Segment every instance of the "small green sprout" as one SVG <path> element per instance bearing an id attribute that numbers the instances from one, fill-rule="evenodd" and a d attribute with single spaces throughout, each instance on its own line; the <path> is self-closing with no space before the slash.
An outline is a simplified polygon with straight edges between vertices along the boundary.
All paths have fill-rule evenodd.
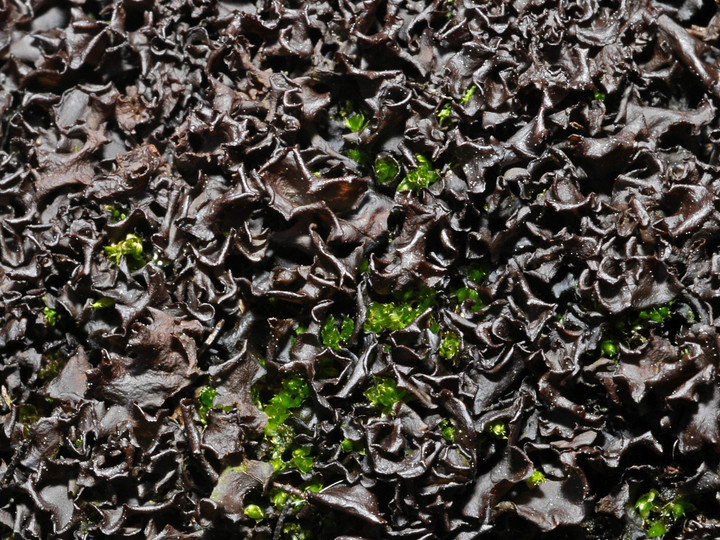
<path id="1" fill-rule="evenodd" d="M 486 427 L 486 431 L 493 436 L 499 439 L 508 439 L 507 430 L 507 425 L 503 420 L 498 420 L 491 423 Z"/>
<path id="2" fill-rule="evenodd" d="M 452 420 L 445 418 L 440 422 L 440 431 L 444 439 L 449 442 L 454 442 L 456 433 L 456 429 Z"/>
<path id="3" fill-rule="evenodd" d="M 143 252 L 143 246 L 142 239 L 135 234 L 129 233 L 125 239 L 104 247 L 105 254 L 110 260 L 119 265 L 123 255 L 131 258 L 133 262 L 140 266 L 144 265 L 146 262 Z"/>
<path id="4" fill-rule="evenodd" d="M 531 489 L 533 489 L 547 481 L 547 479 L 543 473 L 539 469 L 534 469 L 530 477 L 525 480 L 527 486 Z"/>
<path id="5" fill-rule="evenodd" d="M 244 507 L 244 512 L 247 517 L 258 521 L 262 520 L 266 518 L 264 511 L 258 505 L 250 504 Z"/>
<path id="6" fill-rule="evenodd" d="M 197 411 L 201 421 L 204 425 L 206 422 L 207 416 L 214 404 L 214 400 L 217 395 L 217 389 L 207 386 L 200 389 L 197 398 Z"/>
<path id="7" fill-rule="evenodd" d="M 127 218 L 127 214 L 125 212 L 110 205 L 105 205 L 103 208 L 111 213 L 111 222 L 114 223 L 125 220 Z"/>
<path id="8" fill-rule="evenodd" d="M 103 297 L 91 304 L 91 308 L 96 310 L 111 307 L 115 305 L 115 300 L 105 297 Z"/>
<path id="9" fill-rule="evenodd" d="M 57 321 L 60 317 L 57 312 L 57 311 L 46 306 L 43 309 L 43 314 L 46 321 L 49 325 L 54 327 L 56 325 Z"/>
<path id="10" fill-rule="evenodd" d="M 651 321 L 655 323 L 661 324 L 671 316 L 671 312 L 669 304 L 664 306 L 658 306 L 645 310 L 640 311 L 638 315 L 638 319 L 643 322 L 647 321 Z"/>
<path id="11" fill-rule="evenodd" d="M 397 187 L 397 191 L 401 191 L 418 190 L 427 187 L 440 179 L 440 174 L 432 166 L 429 160 L 418 153 L 416 160 L 418 164 L 417 168 L 409 172 Z"/>
<path id="12" fill-rule="evenodd" d="M 487 276 L 488 272 L 487 268 L 481 267 L 474 267 L 467 270 L 467 276 L 469 280 L 475 283 L 479 283 L 483 281 Z"/>
<path id="13" fill-rule="evenodd" d="M 480 298 L 477 290 L 466 287 L 463 287 L 456 290 L 452 295 L 457 298 L 458 303 L 462 304 L 469 300 L 470 311 L 474 313 L 486 307 Z"/>
<path id="14" fill-rule="evenodd" d="M 378 183 L 388 183 L 394 181 L 399 172 L 399 167 L 397 163 L 393 158 L 387 156 L 385 157 L 379 157 L 375 160 L 374 167 L 375 172 Z"/>
<path id="15" fill-rule="evenodd" d="M 346 453 L 349 453 L 353 451 L 353 441 L 349 439 L 345 438 L 341 443 L 340 446 L 342 451 Z"/>
<path id="16" fill-rule="evenodd" d="M 338 350 L 348 342 L 354 331 L 355 325 L 351 318 L 344 318 L 338 330 L 334 315 L 329 315 L 326 319 L 321 328 L 320 335 L 324 345 L 334 350 Z"/>
<path id="17" fill-rule="evenodd" d="M 617 342 L 611 339 L 606 339 L 601 343 L 601 347 L 603 354 L 609 358 L 615 358 L 618 353 L 618 347 Z"/>
<path id="18" fill-rule="evenodd" d="M 595 91 L 594 94 L 594 99 L 601 102 L 605 101 L 606 97 L 606 94 L 599 91 Z"/>
<path id="19" fill-rule="evenodd" d="M 393 406 L 398 402 L 403 401 L 407 401 L 411 396 L 403 389 L 397 387 L 397 383 L 393 378 L 375 377 L 374 382 L 374 386 L 365 391 L 364 395 L 373 406 L 381 410 L 383 415 L 387 415 L 391 414 Z"/>
<path id="20" fill-rule="evenodd" d="M 348 157 L 360 164 L 365 164 L 369 162 L 370 158 L 368 154 L 364 151 L 356 147 L 346 149 L 346 153 Z"/>
<path id="21" fill-rule="evenodd" d="M 446 103 L 437 113 L 438 122 L 441 124 L 448 118 L 449 118 L 452 112 L 452 108 L 450 103 Z"/>
<path id="22" fill-rule="evenodd" d="M 466 105 L 472 98 L 476 92 L 477 88 L 473 83 L 464 93 L 460 101 L 461 105 Z"/>
<path id="23" fill-rule="evenodd" d="M 367 126 L 364 114 L 360 113 L 355 113 L 350 116 L 344 118 L 344 124 L 350 131 L 354 133 L 360 132 Z"/>
<path id="24" fill-rule="evenodd" d="M 445 336 L 442 340 L 438 352 L 438 354 L 442 357 L 449 360 L 455 358 L 459 351 L 460 347 L 460 341 L 459 337 L 456 333 L 452 332 L 447 332 Z"/>
<path id="25" fill-rule="evenodd" d="M 365 257 L 361 262 L 357 270 L 361 273 L 368 273 L 369 271 L 369 260 Z"/>
<path id="26" fill-rule="evenodd" d="M 654 522 L 650 522 L 646 532 L 649 538 L 653 538 L 660 537 L 664 535 L 668 532 L 667 526 L 660 520 Z"/>

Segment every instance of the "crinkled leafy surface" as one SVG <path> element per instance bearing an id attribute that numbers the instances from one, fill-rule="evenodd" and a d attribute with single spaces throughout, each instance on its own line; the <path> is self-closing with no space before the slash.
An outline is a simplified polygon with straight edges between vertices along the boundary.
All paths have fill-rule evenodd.
<path id="1" fill-rule="evenodd" d="M 667 537 L 715 538 L 719 535 L 720 393 L 717 381 L 720 211 L 718 42 L 720 23 L 714 3 L 594 0 L 572 1 L 297 1 L 213 2 L 208 0 L 28 2 L 1 0 L 0 5 L 0 376 L 0 529 L 23 538 L 139 538 L 639 538 L 668 528 Z M 653 507 L 645 512 L 667 521 L 645 524 L 632 505 L 650 490 L 684 516 Z"/>

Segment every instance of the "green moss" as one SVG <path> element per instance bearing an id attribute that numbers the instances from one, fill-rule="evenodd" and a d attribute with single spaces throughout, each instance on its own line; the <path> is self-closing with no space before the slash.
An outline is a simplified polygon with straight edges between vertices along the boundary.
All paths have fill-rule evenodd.
<path id="1" fill-rule="evenodd" d="M 445 418 L 440 422 L 440 430 L 443 437 L 446 441 L 450 442 L 454 442 L 456 433 L 456 429 L 452 420 Z"/>
<path id="2" fill-rule="evenodd" d="M 618 346 L 617 342 L 611 339 L 606 339 L 601 343 L 601 347 L 603 354 L 609 358 L 615 358 L 618 353 Z"/>
<path id="3" fill-rule="evenodd" d="M 507 439 L 507 424 L 503 421 L 499 420 L 489 424 L 486 428 L 486 431 L 493 436 L 499 439 Z"/>
<path id="4" fill-rule="evenodd" d="M 383 415 L 387 415 L 391 414 L 393 406 L 400 401 L 407 401 L 411 399 L 411 395 L 403 389 L 397 387 L 397 383 L 393 378 L 375 377 L 374 381 L 374 385 L 365 391 L 364 395 L 373 406 L 381 410 Z"/>
<path id="5" fill-rule="evenodd" d="M 427 187 L 440 179 L 440 174 L 432 166 L 429 160 L 418 153 L 416 160 L 418 164 L 417 168 L 407 173 L 405 177 L 400 183 L 397 188 L 398 191 L 417 190 Z"/>
<path id="6" fill-rule="evenodd" d="M 456 333 L 447 331 L 441 342 L 438 353 L 442 357 L 446 359 L 451 360 L 455 358 L 459 351 L 460 345 L 460 338 Z"/>
<path id="7" fill-rule="evenodd" d="M 486 266 L 475 266 L 467 269 L 467 278 L 471 281 L 475 283 L 480 283 L 485 280 L 489 272 L 489 268 Z"/>
<path id="8" fill-rule="evenodd" d="M 424 287 L 415 291 L 408 291 L 399 296 L 397 301 L 388 303 L 372 302 L 368 308 L 363 329 L 367 332 L 379 333 L 387 330 L 392 331 L 402 329 L 408 326 L 427 309 L 435 303 L 436 292 L 428 288 Z"/>
<path id="9" fill-rule="evenodd" d="M 114 207 L 110 205 L 105 205 L 103 208 L 111 213 L 111 222 L 116 223 L 126 219 L 127 215 L 126 211 Z"/>
<path id="10" fill-rule="evenodd" d="M 338 329 L 334 315 L 330 315 L 326 319 L 323 324 L 320 331 L 321 339 L 324 345 L 334 350 L 338 350 L 348 342 L 354 331 L 355 327 L 355 323 L 349 318 L 344 318 Z"/>
<path id="11" fill-rule="evenodd" d="M 366 164 L 370 162 L 370 156 L 364 151 L 359 148 L 355 147 L 351 147 L 346 150 L 347 156 L 360 164 Z"/>
<path id="12" fill-rule="evenodd" d="M 290 409 L 298 408 L 309 395 L 309 388 L 306 382 L 300 377 L 292 377 L 282 382 L 282 389 L 270 399 L 269 403 L 264 407 L 264 411 L 268 417 L 266 429 L 266 433 L 271 433 L 284 423 L 290 415 Z"/>
<path id="13" fill-rule="evenodd" d="M 438 122 L 441 124 L 450 117 L 452 111 L 452 107 L 450 103 L 445 103 L 440 109 L 437 113 Z"/>
<path id="14" fill-rule="evenodd" d="M 258 521 L 263 520 L 266 518 L 264 511 L 258 506 L 254 504 L 250 504 L 244 507 L 244 512 L 247 517 Z"/>
<path id="15" fill-rule="evenodd" d="M 688 501 L 683 496 L 679 496 L 667 501 L 662 498 L 658 490 L 653 488 L 646 493 L 640 496 L 633 507 L 633 511 L 637 514 L 642 521 L 647 534 L 650 538 L 662 536 L 668 532 L 673 523 L 685 517 L 686 514 L 695 510 L 695 506 Z"/>
<path id="16" fill-rule="evenodd" d="M 283 470 L 290 466 L 296 468 L 302 472 L 310 472 L 313 464 L 313 458 L 309 456 L 310 447 L 293 448 L 295 436 L 293 428 L 284 423 L 290 417 L 292 409 L 299 407 L 309 395 L 309 388 L 306 382 L 300 377 L 292 377 L 282 381 L 280 391 L 273 396 L 266 405 L 262 405 L 257 397 L 257 403 L 267 416 L 267 422 L 265 430 L 265 439 L 267 443 L 267 456 L 268 460 L 278 472 Z M 290 451 L 290 456 L 287 460 L 287 455 Z"/>
<path id="17" fill-rule="evenodd" d="M 43 309 L 43 314 L 46 321 L 49 325 L 54 327 L 60 317 L 57 312 L 57 311 L 46 306 Z"/>
<path id="18" fill-rule="evenodd" d="M 467 287 L 462 287 L 450 294 L 457 299 L 458 304 L 462 305 L 467 302 L 471 312 L 474 313 L 486 307 L 480 298 L 478 291 L 475 289 Z"/>
<path id="19" fill-rule="evenodd" d="M 137 235 L 130 233 L 124 239 L 103 248 L 107 257 L 116 264 L 120 264 L 121 259 L 126 256 L 129 260 L 129 268 L 136 269 L 145 265 L 147 261 L 143 253 L 143 243 L 141 238 Z"/>
<path id="20" fill-rule="evenodd" d="M 394 181 L 399 172 L 399 167 L 397 163 L 393 158 L 387 156 L 377 158 L 374 163 L 374 167 L 375 173 L 378 183 L 388 183 Z"/>
<path id="21" fill-rule="evenodd" d="M 460 101 L 461 105 L 466 105 L 472 98 L 476 92 L 477 88 L 473 83 L 464 93 Z"/>
<path id="22" fill-rule="evenodd" d="M 344 452 L 348 453 L 353 451 L 353 443 L 354 442 L 349 439 L 345 438 L 341 443 L 341 450 Z"/>
<path id="23" fill-rule="evenodd" d="M 601 102 L 605 101 L 606 97 L 606 94 L 598 91 L 595 91 L 594 94 L 594 99 Z"/>
<path id="24" fill-rule="evenodd" d="M 349 116 L 344 119 L 344 124 L 351 132 L 355 133 L 360 132 L 364 129 L 367 124 L 364 114 L 360 113 L 356 113 Z"/>
<path id="25" fill-rule="evenodd" d="M 310 540 L 313 536 L 312 532 L 308 529 L 304 529 L 299 523 L 292 522 L 284 524 L 282 532 L 283 532 L 283 538 L 286 540 Z"/>
<path id="26" fill-rule="evenodd" d="M 367 126 L 367 122 L 364 113 L 354 110 L 353 105 L 351 101 L 346 101 L 344 105 L 340 110 L 339 115 L 347 129 L 354 133 L 360 132 Z"/>
<path id="27" fill-rule="evenodd" d="M 548 480 L 543 473 L 539 469 L 534 469 L 530 477 L 525 480 L 528 487 L 532 489 L 546 482 Z"/>
<path id="28" fill-rule="evenodd" d="M 314 463 L 314 459 L 310 455 L 311 451 L 311 447 L 301 447 L 293 450 L 292 453 L 291 464 L 302 473 L 310 473 Z"/>
<path id="29" fill-rule="evenodd" d="M 213 408 L 214 400 L 217 395 L 216 389 L 209 386 L 207 386 L 200 389 L 196 398 L 197 404 L 197 411 L 201 422 L 205 425 L 209 411 Z"/>

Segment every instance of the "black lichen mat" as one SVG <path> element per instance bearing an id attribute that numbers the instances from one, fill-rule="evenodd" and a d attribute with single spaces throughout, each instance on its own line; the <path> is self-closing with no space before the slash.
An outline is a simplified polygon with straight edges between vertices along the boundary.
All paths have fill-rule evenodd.
<path id="1" fill-rule="evenodd" d="M 0 0 L 0 535 L 4 538 L 460 538 L 720 538 L 720 388 L 718 381 L 720 285 L 719 20 L 715 3 L 594 0 L 280 1 L 138 0 L 53 2 Z"/>

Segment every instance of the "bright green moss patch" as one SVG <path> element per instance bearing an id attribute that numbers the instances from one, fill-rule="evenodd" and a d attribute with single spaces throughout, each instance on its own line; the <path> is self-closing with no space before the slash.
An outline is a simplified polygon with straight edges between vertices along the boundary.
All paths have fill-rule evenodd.
<path id="1" fill-rule="evenodd" d="M 338 329 L 334 315 L 329 315 L 322 325 L 320 333 L 323 344 L 328 347 L 334 350 L 339 350 L 342 346 L 346 344 L 352 335 L 355 328 L 355 323 L 349 318 L 344 318 Z"/>
<path id="2" fill-rule="evenodd" d="M 364 114 L 360 113 L 356 113 L 344 119 L 344 124 L 351 132 L 356 133 L 362 131 L 367 124 L 365 118 Z"/>
<path id="3" fill-rule="evenodd" d="M 429 160 L 418 153 L 416 160 L 418 164 L 417 168 L 409 172 L 397 187 L 397 191 L 419 190 L 427 187 L 441 178 L 439 172 L 433 168 Z"/>
<path id="4" fill-rule="evenodd" d="M 365 115 L 361 112 L 353 110 L 353 103 L 347 100 L 344 105 L 340 110 L 339 115 L 342 120 L 345 127 L 352 132 L 355 133 L 361 132 L 367 125 Z"/>
<path id="5" fill-rule="evenodd" d="M 376 377 L 374 381 L 374 385 L 365 391 L 364 395 L 373 406 L 381 410 L 383 415 L 387 415 L 391 414 L 393 406 L 400 401 L 406 401 L 412 397 L 403 389 L 397 387 L 397 383 L 393 378 Z"/>
<path id="6" fill-rule="evenodd" d="M 594 94 L 594 99 L 601 102 L 604 102 L 606 98 L 606 94 L 598 91 L 595 91 Z"/>
<path id="7" fill-rule="evenodd" d="M 258 521 L 262 520 L 266 518 L 264 511 L 257 505 L 253 504 L 249 504 L 244 507 L 244 512 L 247 517 Z"/>
<path id="8" fill-rule="evenodd" d="M 473 83 L 464 93 L 460 100 L 461 105 L 466 105 L 472 98 L 476 92 L 477 88 Z"/>
<path id="9" fill-rule="evenodd" d="M 364 325 L 365 332 L 379 333 L 387 330 L 392 331 L 402 329 L 408 326 L 427 309 L 435 303 L 435 292 L 427 287 L 416 291 L 411 290 L 402 294 L 396 302 L 384 303 L 372 302 L 368 308 Z"/>
<path id="10" fill-rule="evenodd" d="M 197 411 L 202 423 L 205 424 L 206 422 L 207 415 L 214 405 L 214 400 L 217 395 L 217 389 L 207 386 L 202 388 L 201 388 L 196 399 L 197 403 Z"/>
<path id="11" fill-rule="evenodd" d="M 374 163 L 374 170 L 378 183 L 388 183 L 394 181 L 399 172 L 399 167 L 397 163 L 393 158 L 387 156 L 377 158 Z"/>
<path id="12" fill-rule="evenodd" d="M 639 516 L 642 521 L 648 537 L 653 538 L 662 536 L 667 533 L 672 526 L 674 522 L 684 518 L 686 514 L 695 510 L 695 506 L 682 496 L 676 497 L 668 501 L 662 498 L 657 489 L 650 489 L 648 492 L 640 496 L 633 507 L 633 511 Z"/>
<path id="13" fill-rule="evenodd" d="M 460 338 L 455 332 L 446 332 L 445 336 L 442 338 L 439 349 L 438 354 L 442 357 L 449 360 L 454 359 L 458 354 L 460 347 Z"/>
<path id="14" fill-rule="evenodd" d="M 300 377 L 292 377 L 283 381 L 281 391 L 271 398 L 268 404 L 263 408 L 268 418 L 266 429 L 266 433 L 273 433 L 290 415 L 290 410 L 299 407 L 309 395 L 309 388 L 306 382 Z"/>
<path id="15" fill-rule="evenodd" d="M 611 339 L 606 339 L 601 343 L 601 347 L 603 354 L 609 358 L 615 358 L 618 353 L 618 346 L 617 342 Z"/>
<path id="16" fill-rule="evenodd" d="M 293 467 L 294 467 L 303 473 L 307 473 L 311 472 L 315 460 L 310 455 L 311 451 L 311 447 L 301 447 L 293 450 L 292 453 L 292 457 L 290 461 Z"/>
<path id="17" fill-rule="evenodd" d="M 467 302 L 470 311 L 474 313 L 484 308 L 485 305 L 480 298 L 478 291 L 475 289 L 467 287 L 461 287 L 452 293 L 452 296 L 456 298 L 459 305 L 461 305 Z"/>
<path id="18" fill-rule="evenodd" d="M 59 318 L 57 311 L 46 306 L 43 309 L 43 314 L 47 324 L 51 326 L 55 326 Z"/>
<path id="19" fill-rule="evenodd" d="M 525 480 L 528 487 L 532 489 L 546 482 L 548 480 L 543 473 L 539 469 L 534 469 L 530 477 Z"/>
<path id="20" fill-rule="evenodd" d="M 450 117 L 452 110 L 451 103 L 446 103 L 437 113 L 438 122 L 441 124 Z"/>
<path id="21" fill-rule="evenodd" d="M 293 467 L 304 473 L 309 473 L 313 465 L 313 459 L 310 455 L 311 447 L 294 447 L 295 432 L 292 427 L 285 423 L 292 413 L 293 409 L 300 407 L 309 395 L 309 388 L 307 382 L 299 377 L 292 377 L 282 381 L 281 388 L 269 401 L 266 405 L 262 405 L 258 396 L 254 398 L 259 408 L 264 411 L 267 416 L 267 422 L 265 430 L 265 440 L 267 444 L 266 456 L 269 463 L 279 472 L 289 467 Z"/>

